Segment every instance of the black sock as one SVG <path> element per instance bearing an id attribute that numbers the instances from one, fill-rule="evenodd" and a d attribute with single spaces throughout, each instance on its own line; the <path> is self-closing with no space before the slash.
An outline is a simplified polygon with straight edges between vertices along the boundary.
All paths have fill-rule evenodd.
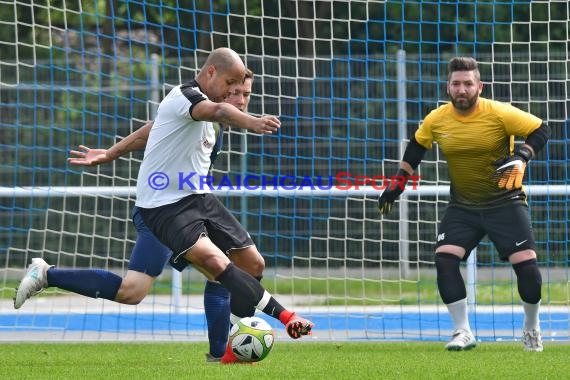
<path id="1" fill-rule="evenodd" d="M 239 268 L 231 262 L 227 267 L 216 279 L 219 282 L 231 293 L 230 300 L 230 305 L 231 313 L 237 317 L 241 318 L 253 315 L 256 307 L 264 295 L 265 290 L 257 279 Z"/>

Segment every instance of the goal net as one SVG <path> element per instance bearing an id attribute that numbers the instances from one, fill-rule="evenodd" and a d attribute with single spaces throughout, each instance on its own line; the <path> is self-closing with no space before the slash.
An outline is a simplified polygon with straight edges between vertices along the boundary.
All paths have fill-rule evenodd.
<path id="1" fill-rule="evenodd" d="M 205 340 L 206 334 L 202 295 L 204 278 L 192 268 L 179 275 L 167 267 L 145 300 L 137 307 L 86 298 L 51 287 L 15 311 L 12 304 L 13 290 L 33 257 L 43 257 L 49 264 L 67 268 L 103 268 L 124 276 L 136 234 L 129 218 L 135 199 L 134 188 L 142 153 L 136 153 L 106 165 L 82 170 L 67 164 L 68 151 L 80 145 L 106 148 L 153 118 L 158 103 L 171 87 L 193 78 L 212 48 L 227 46 L 237 51 L 255 74 L 250 113 L 278 115 L 283 125 L 278 134 L 262 137 L 231 128 L 214 174 L 248 186 L 216 192 L 249 231 L 266 261 L 263 285 L 285 305 L 316 321 L 315 340 L 447 340 L 453 327 L 437 292 L 433 259 L 437 225 L 449 198 L 445 160 L 436 148 L 428 152 L 417 173 L 421 176 L 418 188 L 405 192 L 390 216 L 381 218 L 376 207 L 379 191 L 363 178 L 394 174 L 406 143 L 426 113 L 445 100 L 446 64 L 453 55 L 473 55 L 480 63 L 485 97 L 507 101 L 546 120 L 553 131 L 548 145 L 527 168 L 529 200 L 543 280 L 541 323 L 544 340 L 568 340 L 570 331 L 568 281 L 569 214 L 568 171 L 569 6 L 567 1 L 461 2 L 347 1 L 254 1 L 234 0 L 178 2 L 36 0 L 32 2 L 0 1 L 0 144 L 2 148 L 0 203 L 0 281 L 3 340 L 75 339 L 90 340 Z M 512 268 L 499 260 L 493 245 L 484 239 L 462 269 L 468 287 L 472 328 L 480 340 L 519 340 L 523 316 Z"/>

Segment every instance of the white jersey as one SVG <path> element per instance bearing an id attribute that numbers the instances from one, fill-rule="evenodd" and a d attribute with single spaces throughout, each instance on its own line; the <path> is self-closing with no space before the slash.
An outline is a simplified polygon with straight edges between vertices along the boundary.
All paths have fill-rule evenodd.
<path id="1" fill-rule="evenodd" d="M 191 113 L 192 107 L 201 101 L 207 99 L 198 86 L 197 82 L 192 82 L 173 88 L 160 104 L 157 113 L 153 126 L 150 132 L 137 180 L 137 187 L 136 206 L 144 208 L 153 208 L 174 203 L 188 195 L 211 192 L 210 187 L 205 184 L 208 180 L 208 171 L 210 167 L 210 157 L 216 141 L 215 131 L 211 122 L 193 120 Z"/>

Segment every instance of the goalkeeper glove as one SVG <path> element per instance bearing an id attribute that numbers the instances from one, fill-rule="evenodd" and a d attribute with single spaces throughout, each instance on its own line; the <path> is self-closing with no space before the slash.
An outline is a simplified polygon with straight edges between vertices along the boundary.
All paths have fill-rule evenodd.
<path id="1" fill-rule="evenodd" d="M 520 146 L 515 151 L 513 155 L 499 160 L 495 162 L 496 170 L 494 176 L 498 183 L 498 188 L 504 188 L 508 190 L 518 189 L 522 187 L 522 182 L 527 164 L 532 157 L 532 152 L 528 147 Z"/>
<path id="2" fill-rule="evenodd" d="M 409 174 L 403 169 L 399 169 L 395 177 L 392 177 L 392 181 L 386 188 L 381 195 L 378 200 L 378 208 L 381 214 L 387 214 L 392 210 L 392 206 L 395 201 L 403 192 L 408 179 Z M 400 180 L 395 180 L 400 176 Z"/>

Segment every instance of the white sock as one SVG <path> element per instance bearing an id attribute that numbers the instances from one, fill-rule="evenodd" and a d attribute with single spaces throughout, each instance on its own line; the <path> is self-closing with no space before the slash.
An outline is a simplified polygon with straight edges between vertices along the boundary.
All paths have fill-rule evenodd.
<path id="1" fill-rule="evenodd" d="M 540 301 L 536 304 L 530 304 L 523 301 L 522 302 L 525 316 L 524 321 L 524 330 L 530 330 L 534 329 L 536 330 L 540 330 L 539 319 L 539 313 Z"/>
<path id="2" fill-rule="evenodd" d="M 462 329 L 471 332 L 471 331 L 468 319 L 468 311 L 467 298 L 460 300 L 446 305 L 451 316 L 455 330 Z"/>

